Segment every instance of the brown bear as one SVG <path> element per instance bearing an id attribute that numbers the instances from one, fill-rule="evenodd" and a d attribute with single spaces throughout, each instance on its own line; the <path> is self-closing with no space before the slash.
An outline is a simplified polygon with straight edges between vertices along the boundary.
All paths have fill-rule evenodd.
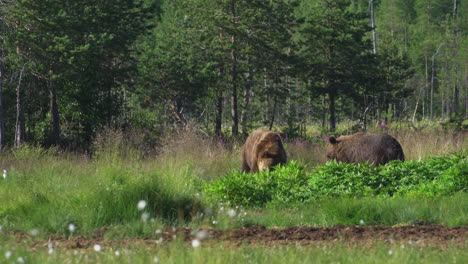
<path id="1" fill-rule="evenodd" d="M 282 143 L 281 137 L 277 133 L 264 129 L 257 129 L 249 135 L 244 145 L 242 159 L 242 172 L 260 172 L 279 164 L 284 164 L 287 160 L 287 155 Z"/>
<path id="2" fill-rule="evenodd" d="M 350 163 L 358 163 L 367 162 L 371 163 L 375 166 L 385 164 L 392 160 L 400 160 L 404 161 L 404 154 L 401 146 L 397 140 L 390 135 L 382 134 L 374 134 L 356 133 L 356 134 L 345 136 L 341 136 L 337 138 L 331 136 L 329 139 L 330 144 L 328 148 L 327 155 L 328 160 L 334 159 L 341 162 Z"/>

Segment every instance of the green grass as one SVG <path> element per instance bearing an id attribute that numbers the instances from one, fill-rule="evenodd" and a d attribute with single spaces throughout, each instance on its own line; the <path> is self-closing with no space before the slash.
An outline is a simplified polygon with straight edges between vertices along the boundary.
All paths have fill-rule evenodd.
<path id="1" fill-rule="evenodd" d="M 281 205 L 271 204 L 261 209 L 251 209 L 247 210 L 247 215 L 239 222 L 243 225 L 263 225 L 269 227 L 310 226 L 322 227 L 333 226 L 338 224 L 349 225 L 411 225 L 417 222 L 423 222 L 426 224 L 441 224 L 449 226 L 464 226 L 468 225 L 468 193 L 458 193 L 447 197 L 417 198 L 397 198 L 393 199 L 385 198 L 346 198 L 330 199 L 303 204 L 291 205 Z"/>
<path id="2" fill-rule="evenodd" d="M 380 168 L 381 173 L 394 178 L 384 187 L 390 190 L 404 191 L 405 195 L 395 197 L 358 195 L 354 196 L 333 194 L 337 192 L 364 194 L 368 188 L 360 183 L 367 177 L 369 181 L 374 179 L 371 172 L 375 169 L 365 165 L 360 166 L 331 163 L 313 170 L 319 177 L 312 184 L 306 170 L 293 162 L 272 172 L 260 174 L 245 174 L 233 172 L 218 182 L 229 180 L 232 175 L 238 177 L 228 185 L 238 196 L 259 201 L 257 209 L 236 208 L 237 202 L 222 192 L 216 197 L 208 196 L 200 191 L 207 179 L 213 178 L 197 168 L 201 165 L 194 160 L 172 156 L 156 160 L 127 160 L 107 155 L 105 159 L 99 158 L 92 160 L 71 156 L 64 156 L 28 149 L 28 155 L 14 156 L 18 163 L 8 169 L 8 179 L 0 179 L 0 200 L 9 202 L 0 203 L 0 225 L 5 229 L 28 231 L 36 229 L 45 236 L 51 233 L 66 235 L 88 235 L 90 230 L 105 227 L 109 229 L 106 238 L 147 237 L 157 228 L 168 226 L 210 227 L 223 229 L 246 225 L 285 226 L 295 225 L 328 226 L 339 224 L 358 224 L 362 219 L 366 225 L 383 224 L 387 225 L 408 224 L 421 220 L 428 224 L 468 225 L 468 193 L 457 193 L 457 186 L 463 186 L 463 178 L 449 176 L 459 175 L 458 167 L 465 168 L 467 163 L 459 163 L 460 156 L 454 156 L 422 162 L 413 161 Z M 447 190 L 445 196 L 436 191 L 427 196 L 414 195 L 420 188 L 424 191 Z M 137 205 L 140 200 L 148 201 L 145 210 L 138 210 Z M 352 190 L 340 188 L 342 182 L 351 182 Z M 306 194 L 320 195 L 321 199 L 307 199 Z M 232 218 L 226 213 L 232 208 L 237 214 Z M 68 228 L 70 223 L 78 228 L 71 234 Z M 457 173 L 442 174 L 443 178 L 437 178 L 438 173 L 446 171 Z M 424 171 L 424 177 L 419 177 L 418 171 Z M 141 221 L 144 213 L 147 217 L 146 221 Z M 427 185 L 417 185 L 422 180 Z M 366 177 L 360 170 L 366 170 Z M 458 184 L 454 179 L 462 179 Z"/>
<path id="3" fill-rule="evenodd" d="M 68 224 L 74 224 L 83 230 L 90 230 L 106 226 L 140 221 L 141 215 L 145 212 L 150 214 L 148 220 L 155 218 L 170 222 L 184 221 L 190 217 L 192 210 L 197 210 L 199 203 L 196 198 L 194 184 L 197 179 L 191 172 L 192 168 L 189 163 L 180 165 L 174 162 L 162 163 L 123 163 L 117 162 L 105 163 L 98 161 L 92 162 L 84 160 L 48 157 L 43 159 L 37 159 L 35 164 L 19 168 L 13 168 L 8 171 L 8 178 L 0 183 L 0 200 L 9 202 L 0 204 L 0 224 L 7 228 L 21 230 L 29 230 L 38 227 L 42 232 L 51 233 L 66 233 Z M 142 211 L 137 210 L 137 203 L 141 200 L 149 201 L 147 207 Z"/>
<path id="4" fill-rule="evenodd" d="M 467 179 L 460 176 L 466 168 L 466 163 L 448 159 L 448 163 L 438 162 L 436 158 L 421 167 L 419 161 L 399 163 L 380 171 L 381 175 L 391 178 L 390 182 L 380 181 L 387 189 L 378 189 L 384 192 L 401 193 L 393 196 L 374 193 L 367 195 L 363 180 L 375 181 L 374 173 L 362 173 L 361 169 L 373 171 L 369 166 L 339 165 L 333 163 L 315 168 L 318 158 L 305 158 L 309 166 L 304 168 L 301 161 L 274 171 L 279 176 L 272 181 L 274 173 L 253 175 L 237 173 L 240 162 L 239 148 L 229 151 L 219 144 L 206 141 L 192 141 L 185 135 L 182 142 L 169 142 L 158 157 L 146 157 L 126 148 L 123 140 L 118 147 L 100 148 L 92 158 L 27 146 L 11 152 L 0 154 L 0 170 L 7 169 L 8 179 L 0 178 L 0 225 L 3 230 L 39 231 L 39 235 L 19 238 L 0 232 L 0 263 L 17 263 L 20 256 L 28 263 L 153 263 L 156 256 L 162 263 L 389 263 L 468 263 L 466 247 L 450 245 L 446 248 L 419 248 L 406 245 L 405 249 L 398 245 L 378 244 L 365 247 L 339 244 L 310 246 L 253 246 L 245 245 L 227 246 L 223 243 L 203 243 L 200 248 L 192 248 L 189 244 L 176 241 L 158 246 L 149 246 L 143 243 L 131 243 L 104 245 L 102 252 L 95 252 L 91 249 L 68 249 L 57 247 L 51 255 L 47 251 L 47 238 L 52 234 L 92 237 L 96 228 L 108 227 L 104 239 L 154 238 L 156 229 L 171 226 L 180 226 L 222 229 L 253 225 L 263 225 L 267 227 L 355 225 L 404 225 L 422 221 L 427 224 L 441 224 L 451 226 L 468 225 L 468 193 L 458 190 Z M 210 182 L 218 182 L 234 174 L 238 178 L 230 184 L 242 195 L 256 198 L 254 191 L 262 190 L 258 207 L 239 207 L 225 196 L 212 197 L 203 192 L 203 186 Z M 322 192 L 319 199 L 305 199 L 304 194 L 327 190 L 334 192 Z M 311 171 L 321 172 L 321 176 L 311 183 L 310 177 L 302 177 Z M 307 155 L 308 148 L 297 150 L 299 160 Z M 356 192 L 341 188 L 343 182 L 351 183 Z M 144 210 L 137 210 L 139 200 L 148 201 Z M 67 228 L 72 223 L 78 228 L 72 232 Z M 5 255 L 9 250 L 13 254 L 8 260 Z M 144 213 L 148 216 L 145 222 L 141 219 Z M 343 181 L 350 173 L 354 176 Z M 117 249 L 121 256 L 114 255 Z M 341 195 L 345 191 L 352 195 Z M 330 172 L 337 172 L 332 178 Z"/>
<path id="5" fill-rule="evenodd" d="M 392 245 L 384 244 L 378 244 L 371 247 L 337 245 L 333 246 L 328 245 L 316 246 L 278 246 L 274 247 L 241 245 L 237 247 L 227 246 L 220 244 L 202 245 L 194 249 L 190 245 L 179 242 L 173 242 L 155 248 L 142 245 L 117 245 L 110 247 L 102 246 L 102 251 L 96 252 L 92 249 L 71 249 L 55 248 L 50 255 L 46 246 L 33 251 L 26 245 L 4 243 L 0 250 L 0 263 L 18 263 L 18 258 L 23 258 L 26 263 L 204 263 L 208 264 L 217 263 L 350 263 L 466 263 L 468 259 L 468 253 L 463 247 L 451 246 L 443 250 L 428 247 L 422 248 L 405 244 L 396 244 Z M 9 251 L 12 255 L 7 259 L 5 255 Z M 118 257 L 116 251 L 120 253 Z M 156 257 L 158 261 L 154 262 Z"/>

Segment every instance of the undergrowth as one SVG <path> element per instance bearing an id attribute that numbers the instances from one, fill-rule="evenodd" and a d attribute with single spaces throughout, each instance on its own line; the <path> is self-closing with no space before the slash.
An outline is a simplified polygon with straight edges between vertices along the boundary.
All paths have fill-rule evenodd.
<path id="1" fill-rule="evenodd" d="M 216 201 L 229 202 L 236 205 L 251 206 L 262 206 L 270 202 L 280 203 L 303 202 L 313 201 L 327 198 L 340 197 L 431 197 L 452 194 L 458 192 L 466 192 L 468 188 L 468 158 L 462 154 L 452 154 L 447 156 L 429 158 L 421 161 L 393 161 L 383 166 L 375 167 L 369 164 L 351 164 L 332 162 L 317 167 L 311 170 L 307 170 L 293 161 L 282 167 L 278 166 L 274 170 L 251 174 L 234 171 L 230 172 L 226 176 L 206 185 L 204 189 L 209 199 Z"/>

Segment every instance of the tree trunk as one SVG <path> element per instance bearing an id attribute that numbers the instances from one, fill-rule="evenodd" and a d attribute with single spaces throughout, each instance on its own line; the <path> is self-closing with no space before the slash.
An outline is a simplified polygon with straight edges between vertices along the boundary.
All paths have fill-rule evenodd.
<path id="1" fill-rule="evenodd" d="M 453 114 L 455 117 L 458 113 L 459 101 L 459 96 L 458 75 L 458 66 L 459 66 L 457 62 L 455 62 L 455 75 L 454 73 L 455 79 L 454 85 L 453 102 Z M 454 36 L 454 53 L 453 57 L 456 58 L 458 57 L 458 33 L 459 27 L 458 29 L 457 12 L 458 10 L 457 5 L 457 0 L 454 0 L 453 18 L 454 24 L 454 28 L 453 32 Z"/>
<path id="2" fill-rule="evenodd" d="M 237 85 L 237 45 L 236 47 L 237 41 L 237 37 L 235 33 L 231 37 L 231 42 L 232 46 L 231 53 L 232 64 L 231 75 L 232 86 L 231 105 L 232 129 L 232 135 L 237 137 L 238 133 L 238 118 Z M 232 23 L 236 25 L 236 0 L 231 0 L 231 7 Z"/>
<path id="3" fill-rule="evenodd" d="M 433 116 L 434 106 L 433 100 L 434 102 L 434 91 L 435 73 L 435 59 L 438 54 L 442 44 L 440 44 L 436 52 L 432 57 L 431 74 L 431 81 L 430 100 L 430 117 L 432 120 Z"/>
<path id="4" fill-rule="evenodd" d="M 275 119 L 275 115 L 277 106 L 277 96 L 274 96 L 273 103 L 273 108 L 272 112 L 269 126 L 269 130 L 272 130 Z"/>
<path id="5" fill-rule="evenodd" d="M 244 103 L 243 108 L 241 112 L 241 116 L 242 132 L 243 134 L 247 134 L 247 129 L 246 131 L 247 126 L 247 122 L 249 122 L 249 113 L 248 109 L 250 104 L 251 91 L 253 86 L 254 81 L 253 78 L 253 70 L 251 64 L 251 60 L 249 56 L 248 61 L 248 74 L 244 92 Z"/>
<path id="6" fill-rule="evenodd" d="M 222 88 L 218 88 L 217 92 L 216 107 L 215 129 L 215 134 L 219 137 L 223 136 L 222 135 L 222 124 L 223 104 L 223 93 Z"/>
<path id="7" fill-rule="evenodd" d="M 24 64 L 20 72 L 18 83 L 16 91 L 16 104 L 17 112 L 16 117 L 15 138 L 14 145 L 15 147 L 19 147 L 24 143 L 25 133 L 25 124 L 24 120 L 23 107 L 22 92 L 21 85 L 24 71 L 26 64 Z"/>
<path id="8" fill-rule="evenodd" d="M 324 129 L 326 122 L 326 111 L 325 100 L 325 96 L 322 96 L 321 104 L 322 104 L 321 122 L 322 129 L 323 127 Z"/>
<path id="9" fill-rule="evenodd" d="M 329 106 L 330 120 L 329 118 L 330 130 L 332 132 L 334 132 L 336 127 L 335 107 L 335 96 L 332 90 L 328 93 L 329 99 Z"/>
<path id="10" fill-rule="evenodd" d="M 5 137 L 4 132 L 4 123 L 3 104 L 3 56 L 4 54 L 2 49 L 0 49 L 0 150 L 2 150 L 4 146 L 5 143 L 4 138 Z"/>
<path id="11" fill-rule="evenodd" d="M 371 26 L 372 30 L 373 46 L 373 54 L 376 54 L 377 52 L 377 47 L 376 32 L 376 28 L 374 16 L 374 1 L 372 0 L 369 1 L 371 16 Z"/>
<path id="12" fill-rule="evenodd" d="M 51 126 L 52 130 L 51 133 L 50 142 L 52 145 L 56 145 L 59 143 L 60 137 L 60 127 L 59 112 L 57 100 L 57 93 L 55 85 L 54 85 L 50 82 L 52 86 L 51 93 L 50 103 L 51 115 Z"/>

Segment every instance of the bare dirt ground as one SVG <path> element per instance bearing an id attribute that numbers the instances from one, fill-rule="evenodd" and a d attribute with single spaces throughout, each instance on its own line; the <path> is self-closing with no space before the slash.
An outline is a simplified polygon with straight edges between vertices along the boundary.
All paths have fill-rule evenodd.
<path id="1" fill-rule="evenodd" d="M 71 249 L 86 249 L 91 248 L 96 244 L 109 247 L 143 245 L 151 247 L 162 245 L 167 242 L 177 239 L 182 239 L 188 243 L 196 238 L 203 240 L 203 244 L 222 243 L 227 246 L 256 245 L 274 246 L 285 245 L 325 245 L 329 244 L 360 245 L 372 246 L 378 244 L 406 244 L 424 247 L 428 246 L 442 248 L 455 245 L 464 247 L 468 245 L 468 226 L 454 227 L 448 227 L 440 225 L 408 226 L 348 226 L 339 225 L 332 227 L 302 227 L 268 228 L 257 226 L 226 230 L 178 228 L 165 228 L 150 238 L 132 239 L 104 239 L 104 231 L 92 234 L 88 237 L 80 236 L 68 238 L 55 235 L 50 237 L 45 241 L 32 241 L 31 247 L 36 249 L 46 247 L 51 243 L 56 247 Z M 22 233 L 14 233 L 15 237 L 20 241 L 25 239 L 28 234 Z"/>

